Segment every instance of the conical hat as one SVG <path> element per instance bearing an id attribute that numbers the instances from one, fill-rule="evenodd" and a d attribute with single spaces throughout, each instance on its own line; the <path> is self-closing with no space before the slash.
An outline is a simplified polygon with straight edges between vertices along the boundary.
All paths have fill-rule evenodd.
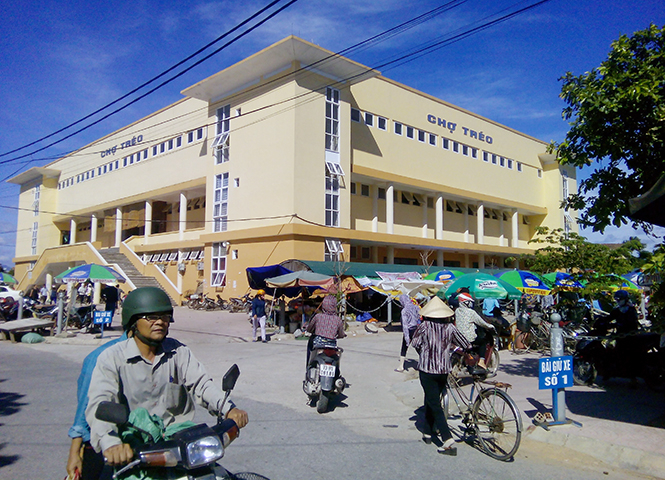
<path id="1" fill-rule="evenodd" d="M 430 300 L 422 309 L 421 312 L 422 317 L 437 318 L 446 318 L 454 315 L 453 310 L 441 300 L 438 296 L 433 296 Z"/>

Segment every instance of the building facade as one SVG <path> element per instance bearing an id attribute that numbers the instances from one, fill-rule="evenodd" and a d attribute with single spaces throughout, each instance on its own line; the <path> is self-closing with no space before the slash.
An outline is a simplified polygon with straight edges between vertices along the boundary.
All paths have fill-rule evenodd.
<path id="1" fill-rule="evenodd" d="M 177 301 L 197 287 L 212 295 L 239 296 L 248 291 L 245 268 L 273 264 L 290 259 L 415 264 L 468 267 L 503 267 L 505 259 L 533 251 L 530 241 L 538 225 L 577 231 L 574 217 L 560 208 L 563 197 L 576 190 L 576 171 L 559 165 L 545 143 L 389 79 L 374 70 L 294 37 L 289 37 L 182 91 L 185 98 L 43 167 L 35 167 L 8 180 L 21 186 L 15 261 L 20 287 L 46 282 L 69 267 L 85 262 L 104 263 L 105 252 L 117 250 L 145 276 L 154 277 Z"/>

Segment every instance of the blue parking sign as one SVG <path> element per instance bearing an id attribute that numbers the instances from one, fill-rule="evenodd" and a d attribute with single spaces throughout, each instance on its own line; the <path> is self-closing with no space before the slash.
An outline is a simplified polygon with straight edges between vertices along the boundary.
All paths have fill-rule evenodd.
<path id="1" fill-rule="evenodd" d="M 110 325 L 112 322 L 112 311 L 96 311 L 94 312 L 94 316 L 93 323 L 95 324 Z"/>
<path id="2" fill-rule="evenodd" d="M 554 357 L 543 358 L 539 360 L 539 389 L 559 389 L 573 386 L 573 356 L 560 356 Z"/>

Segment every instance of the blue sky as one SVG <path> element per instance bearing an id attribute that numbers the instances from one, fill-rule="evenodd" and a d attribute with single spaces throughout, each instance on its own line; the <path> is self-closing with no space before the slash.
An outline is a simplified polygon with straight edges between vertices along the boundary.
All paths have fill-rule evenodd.
<path id="1" fill-rule="evenodd" d="M 4 3 L 0 26 L 0 153 L 7 152 L 55 131 L 124 94 L 197 50 L 267 4 L 267 0 L 174 2 L 147 0 L 100 2 L 25 1 Z M 558 96 L 561 86 L 558 80 L 567 70 L 579 75 L 597 66 L 605 59 L 612 41 L 622 34 L 630 34 L 651 24 L 665 25 L 665 3 L 661 0 L 553 0 L 532 10 L 403 65 L 379 69 L 386 76 L 545 141 L 563 140 L 568 127 L 560 117 L 564 105 Z M 337 52 L 443 4 L 435 1 L 406 2 L 394 0 L 299 0 L 267 23 L 169 85 L 96 126 L 56 146 L 25 159 L 0 164 L 0 179 L 8 178 L 25 169 L 46 164 L 49 159 L 82 146 L 181 98 L 180 90 L 291 34 Z M 375 66 L 428 42 L 450 36 L 454 31 L 536 2 L 468 0 L 457 7 L 395 37 L 347 56 L 368 66 Z M 0 183 L 0 263 L 10 266 L 15 246 L 18 186 L 4 182 Z M 593 241 L 618 242 L 640 233 L 627 227 L 608 230 L 604 235 L 581 232 Z M 0 157 L 0 161 L 13 159 L 14 155 Z"/>

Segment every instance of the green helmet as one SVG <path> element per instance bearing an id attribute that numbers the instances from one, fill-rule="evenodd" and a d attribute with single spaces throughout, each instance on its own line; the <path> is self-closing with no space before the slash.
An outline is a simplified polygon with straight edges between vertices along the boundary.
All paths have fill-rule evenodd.
<path id="1" fill-rule="evenodd" d="M 173 313 L 173 307 L 170 299 L 164 291 L 156 287 L 142 287 L 134 290 L 129 293 L 123 303 L 122 308 L 122 326 L 125 331 L 129 330 L 133 324 L 137 321 L 139 316 L 151 313 Z"/>

